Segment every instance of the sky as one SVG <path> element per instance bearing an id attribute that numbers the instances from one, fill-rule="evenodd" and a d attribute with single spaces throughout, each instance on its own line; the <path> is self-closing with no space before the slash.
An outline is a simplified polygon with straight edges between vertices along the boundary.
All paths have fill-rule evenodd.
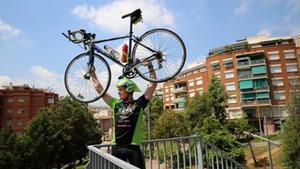
<path id="1" fill-rule="evenodd" d="M 137 36 L 148 30 L 160 27 L 174 30 L 183 40 L 187 50 L 187 57 L 186 66 L 190 64 L 204 60 L 210 49 L 233 43 L 237 40 L 256 35 L 279 36 L 294 36 L 300 34 L 300 0 L 228 0 L 224 1 L 218 0 L 129 0 L 53 0 L 49 1 L 31 0 L 22 1 L 18 0 L 1 1 L 0 10 L 0 86 L 7 85 L 11 82 L 15 85 L 27 84 L 39 88 L 46 88 L 62 95 L 67 95 L 63 81 L 64 72 L 69 62 L 77 55 L 85 50 L 67 41 L 60 33 L 70 30 L 85 29 L 89 32 L 96 33 L 98 39 L 109 38 L 127 34 L 129 21 L 120 17 L 138 8 L 142 9 L 143 22 L 134 26 L 134 31 Z M 115 86 L 118 77 L 123 69 L 117 65 L 109 62 L 112 72 L 112 83 L 108 92 L 117 97 Z M 145 81 L 141 79 L 135 79 L 142 90 L 146 88 Z M 111 44 L 118 50 L 124 42 Z M 98 103 L 102 105 L 103 101 Z"/>

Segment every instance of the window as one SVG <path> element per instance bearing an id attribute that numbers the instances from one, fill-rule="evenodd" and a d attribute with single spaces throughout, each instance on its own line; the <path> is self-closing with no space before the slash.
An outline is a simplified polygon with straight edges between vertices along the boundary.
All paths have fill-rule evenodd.
<path id="1" fill-rule="evenodd" d="M 211 65 L 211 69 L 214 70 L 218 70 L 220 68 L 219 63 L 219 61 L 215 61 L 217 62 L 212 62 Z"/>
<path id="2" fill-rule="evenodd" d="M 23 97 L 19 97 L 18 100 L 19 103 L 23 103 L 24 102 L 24 98 Z"/>
<path id="3" fill-rule="evenodd" d="M 8 98 L 8 103 L 13 103 L 13 98 Z"/>
<path id="4" fill-rule="evenodd" d="M 174 86 L 173 86 L 170 88 L 170 92 L 173 92 L 174 88 Z"/>
<path id="5" fill-rule="evenodd" d="M 219 80 L 221 77 L 220 72 L 217 72 L 213 74 L 216 76 Z"/>
<path id="6" fill-rule="evenodd" d="M 226 91 L 235 91 L 236 89 L 235 84 L 233 83 L 226 83 L 225 85 Z"/>
<path id="7" fill-rule="evenodd" d="M 12 121 L 11 120 L 7 120 L 6 123 L 6 127 L 9 128 L 12 126 Z"/>
<path id="8" fill-rule="evenodd" d="M 228 110 L 228 113 L 231 118 L 236 118 L 241 117 L 241 110 Z"/>
<path id="9" fill-rule="evenodd" d="M 275 86 L 284 86 L 284 84 L 283 79 L 272 79 L 272 85 Z"/>
<path id="10" fill-rule="evenodd" d="M 170 100 L 169 97 L 166 97 L 166 101 L 169 101 Z"/>
<path id="11" fill-rule="evenodd" d="M 203 88 L 198 88 L 200 89 L 196 89 L 199 94 L 203 94 Z"/>
<path id="12" fill-rule="evenodd" d="M 273 51 L 275 52 L 268 52 L 269 58 L 269 60 L 280 60 L 279 53 L 278 51 Z"/>
<path id="13" fill-rule="evenodd" d="M 298 70 L 297 65 L 296 64 L 292 64 L 288 65 L 288 63 L 286 66 L 287 72 L 297 72 Z"/>
<path id="14" fill-rule="evenodd" d="M 12 114 L 12 109 L 7 109 L 7 113 L 9 114 Z"/>
<path id="15" fill-rule="evenodd" d="M 194 81 L 189 81 L 188 84 L 190 86 L 194 86 Z"/>
<path id="16" fill-rule="evenodd" d="M 228 60 L 223 60 L 224 66 L 226 68 L 233 67 L 233 64 L 232 59 L 226 59 Z"/>
<path id="17" fill-rule="evenodd" d="M 285 93 L 283 92 L 277 92 L 275 93 L 274 91 L 274 96 L 275 100 L 285 100 L 286 98 Z"/>
<path id="18" fill-rule="evenodd" d="M 165 88 L 165 93 L 169 92 L 169 89 L 167 88 Z"/>
<path id="19" fill-rule="evenodd" d="M 18 114 L 23 114 L 24 113 L 24 109 L 23 108 L 19 108 L 17 111 Z"/>
<path id="20" fill-rule="evenodd" d="M 232 95 L 228 97 L 228 103 L 230 104 L 237 103 L 237 100 L 236 95 Z"/>
<path id="21" fill-rule="evenodd" d="M 171 100 L 174 100 L 176 98 L 173 96 L 171 96 Z"/>
<path id="22" fill-rule="evenodd" d="M 226 72 L 224 73 L 225 79 L 229 79 L 234 78 L 234 74 L 232 70 L 231 72 Z"/>
<path id="23" fill-rule="evenodd" d="M 299 77 L 297 76 L 293 77 L 288 77 L 289 84 L 290 86 L 294 86 L 299 85 Z"/>
<path id="24" fill-rule="evenodd" d="M 21 119 L 17 120 L 17 126 L 23 126 L 23 121 L 24 120 Z"/>
<path id="25" fill-rule="evenodd" d="M 203 84 L 203 80 L 201 79 L 196 79 L 196 85 L 202 85 Z"/>
<path id="26" fill-rule="evenodd" d="M 48 104 L 54 104 L 54 98 L 48 98 Z"/>
<path id="27" fill-rule="evenodd" d="M 281 67 L 280 65 L 271 65 L 270 67 L 271 73 L 281 73 L 282 72 Z"/>
<path id="28" fill-rule="evenodd" d="M 189 95 L 190 97 L 194 97 L 195 96 L 195 92 L 190 92 Z"/>
<path id="29" fill-rule="evenodd" d="M 284 55 L 285 59 L 295 59 L 296 58 L 295 53 L 295 51 L 293 50 L 284 50 Z"/>

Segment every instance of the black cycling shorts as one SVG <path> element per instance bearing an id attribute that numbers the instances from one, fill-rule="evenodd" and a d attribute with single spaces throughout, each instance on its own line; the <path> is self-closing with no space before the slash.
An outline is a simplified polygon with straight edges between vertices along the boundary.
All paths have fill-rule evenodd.
<path id="1" fill-rule="evenodd" d="M 124 161 L 128 162 L 133 165 L 139 168 L 143 169 L 147 168 L 145 166 L 145 162 L 144 155 L 139 145 L 128 145 L 124 146 L 114 145 L 112 147 L 112 155 Z"/>

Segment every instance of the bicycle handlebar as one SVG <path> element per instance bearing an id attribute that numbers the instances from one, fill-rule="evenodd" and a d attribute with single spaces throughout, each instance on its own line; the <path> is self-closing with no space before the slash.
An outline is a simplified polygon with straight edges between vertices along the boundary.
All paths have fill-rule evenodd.
<path id="1" fill-rule="evenodd" d="M 83 29 L 78 30 L 74 31 L 68 30 L 68 35 L 67 35 L 64 33 L 61 34 L 64 36 L 72 42 L 75 43 L 82 43 L 83 41 L 84 45 L 85 45 L 91 42 L 91 40 L 94 40 L 96 36 L 96 34 L 89 33 L 85 33 L 87 32 Z"/>

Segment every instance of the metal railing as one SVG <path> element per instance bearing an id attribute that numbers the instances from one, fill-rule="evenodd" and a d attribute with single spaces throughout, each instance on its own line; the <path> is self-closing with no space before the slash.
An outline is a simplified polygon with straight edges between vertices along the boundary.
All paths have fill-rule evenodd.
<path id="1" fill-rule="evenodd" d="M 198 136 L 191 136 L 187 137 L 174 138 L 151 140 L 142 142 L 141 146 L 145 156 L 146 166 L 147 169 L 184 169 L 188 168 L 203 169 L 234 169 L 245 168 L 245 167 L 232 158 L 226 153 L 218 148 L 214 145 L 205 141 Z M 96 169 L 101 168 L 105 169 L 110 168 L 125 168 L 130 167 L 135 168 L 129 164 L 125 166 L 125 162 L 121 163 L 119 159 L 117 159 L 109 154 L 112 145 L 98 145 L 96 146 L 88 146 L 89 152 L 90 160 L 86 168 L 89 169 L 91 168 Z"/>

